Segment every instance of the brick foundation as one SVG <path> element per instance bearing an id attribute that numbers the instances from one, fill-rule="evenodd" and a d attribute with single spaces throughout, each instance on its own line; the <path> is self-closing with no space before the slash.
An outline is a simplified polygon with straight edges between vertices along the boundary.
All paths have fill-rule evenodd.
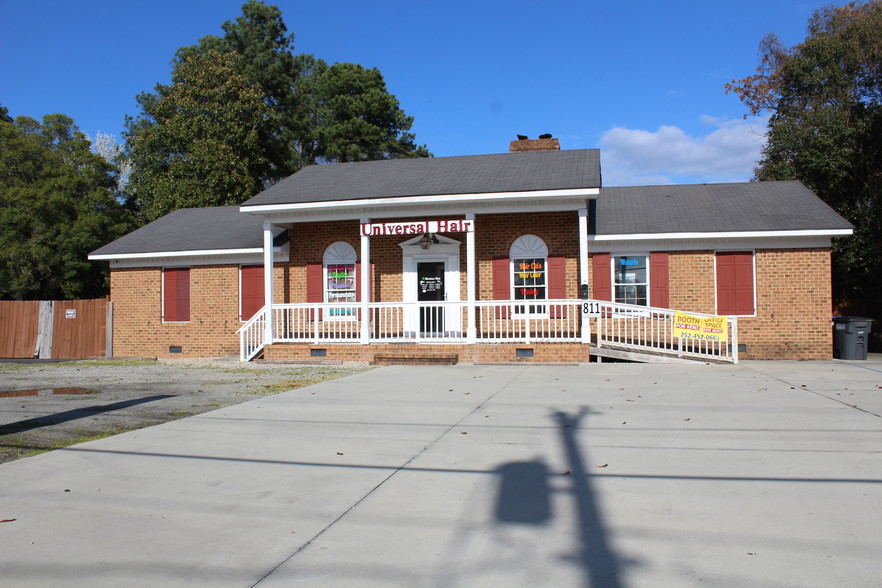
<path id="1" fill-rule="evenodd" d="M 583 363 L 589 361 L 588 346 L 575 343 L 537 344 L 413 345 L 380 344 L 372 345 L 330 344 L 276 344 L 266 347 L 264 359 L 271 361 L 306 361 L 317 360 L 312 355 L 312 349 L 325 349 L 325 357 L 318 358 L 327 361 L 351 361 L 373 363 L 376 356 L 386 356 L 412 357 L 416 356 L 439 357 L 456 355 L 459 363 Z M 533 357 L 518 357 L 517 351 L 526 349 L 533 350 Z"/>

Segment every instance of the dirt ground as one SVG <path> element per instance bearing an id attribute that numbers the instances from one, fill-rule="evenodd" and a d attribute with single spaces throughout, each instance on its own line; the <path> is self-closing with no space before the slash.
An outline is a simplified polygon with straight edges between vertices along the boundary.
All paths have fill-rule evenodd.
<path id="1" fill-rule="evenodd" d="M 51 363 L 0 363 L 0 463 L 94 439 L 154 425 L 323 381 L 354 374 L 367 369 L 364 365 L 301 365 L 241 363 L 233 359 L 210 360 L 97 360 Z"/>

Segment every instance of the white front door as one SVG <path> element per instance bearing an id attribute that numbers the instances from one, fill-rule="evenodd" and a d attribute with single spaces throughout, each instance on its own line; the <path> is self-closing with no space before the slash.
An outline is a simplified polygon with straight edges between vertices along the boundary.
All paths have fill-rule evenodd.
<path id="1" fill-rule="evenodd" d="M 404 317 L 406 331 L 431 337 L 444 335 L 459 336 L 461 329 L 461 308 L 457 305 L 433 305 L 434 302 L 457 302 L 461 301 L 460 284 L 460 273 L 459 242 L 439 235 L 436 239 L 440 242 L 431 244 L 428 249 L 423 249 L 418 245 L 419 237 L 400 244 L 403 252 L 402 283 L 403 302 L 410 303 Z M 419 301 L 431 307 L 419 311 L 415 303 Z"/>

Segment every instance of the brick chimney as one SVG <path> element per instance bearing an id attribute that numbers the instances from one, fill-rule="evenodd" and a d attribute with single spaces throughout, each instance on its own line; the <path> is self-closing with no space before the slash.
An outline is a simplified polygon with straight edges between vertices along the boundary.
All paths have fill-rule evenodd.
<path id="1" fill-rule="evenodd" d="M 510 142 L 509 150 L 511 153 L 518 152 L 547 151 L 560 151 L 559 139 L 553 137 L 549 134 L 545 134 L 536 139 L 530 139 L 522 135 L 518 135 L 518 139 Z"/>

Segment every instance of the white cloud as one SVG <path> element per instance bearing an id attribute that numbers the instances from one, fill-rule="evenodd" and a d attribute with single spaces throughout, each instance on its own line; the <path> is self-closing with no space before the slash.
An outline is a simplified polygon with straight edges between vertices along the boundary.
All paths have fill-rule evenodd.
<path id="1" fill-rule="evenodd" d="M 754 118 L 750 120 L 726 120 L 704 115 L 699 119 L 703 124 L 715 127 L 709 134 L 694 137 L 687 135 L 680 127 L 664 125 L 653 131 L 615 127 L 606 132 L 600 140 L 604 186 L 643 185 L 687 183 L 736 182 L 750 180 L 764 144 L 768 118 Z"/>

